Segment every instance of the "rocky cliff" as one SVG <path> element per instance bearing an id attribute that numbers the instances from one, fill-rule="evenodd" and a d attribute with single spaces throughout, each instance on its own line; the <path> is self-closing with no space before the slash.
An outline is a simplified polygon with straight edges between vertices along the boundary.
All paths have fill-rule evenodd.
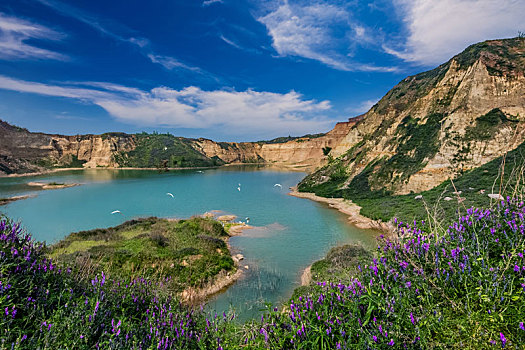
<path id="1" fill-rule="evenodd" d="M 286 165 L 316 167 L 325 163 L 327 159 L 327 155 L 333 147 L 339 144 L 348 133 L 352 126 L 356 124 L 357 120 L 337 123 L 334 129 L 322 136 L 313 138 L 309 137 L 301 137 L 287 142 L 279 143 L 250 142 L 242 143 L 237 143 L 223 142 L 219 143 L 205 139 L 199 139 L 194 141 L 194 147 L 210 158 L 217 157 L 227 163 L 246 163 L 259 162 Z"/>
<path id="2" fill-rule="evenodd" d="M 115 166 L 113 155 L 115 152 L 128 151 L 134 148 L 134 136 L 118 133 L 111 133 L 100 135 L 79 135 L 75 136 L 53 135 L 38 133 L 32 133 L 25 129 L 13 126 L 0 120 L 0 174 L 23 173 L 30 173 L 58 167 L 82 167 Z"/>
<path id="3" fill-rule="evenodd" d="M 300 184 L 300 190 L 311 191 L 320 185 L 334 193 L 341 189 L 354 188 L 364 193 L 378 191 L 399 194 L 424 191 L 437 185 L 448 178 L 453 178 L 466 170 L 478 167 L 514 149 L 525 140 L 525 40 L 521 38 L 488 41 L 473 45 L 446 63 L 430 71 L 406 78 L 393 88 L 355 124 L 330 153 L 333 158 L 325 167 L 310 175 Z"/>
<path id="4" fill-rule="evenodd" d="M 177 167 L 214 166 L 233 163 L 268 163 L 284 165 L 316 167 L 327 162 L 326 154 L 342 140 L 356 121 L 338 123 L 328 134 L 296 138 L 287 142 L 250 142 L 242 143 L 216 142 L 206 139 L 189 139 L 166 134 L 140 134 L 130 135 L 122 133 L 110 133 L 99 135 L 82 135 L 70 136 L 35 133 L 0 121 L 0 174 L 27 173 L 42 171 L 52 168 L 77 167 L 140 167 L 144 168 L 155 167 Z"/>

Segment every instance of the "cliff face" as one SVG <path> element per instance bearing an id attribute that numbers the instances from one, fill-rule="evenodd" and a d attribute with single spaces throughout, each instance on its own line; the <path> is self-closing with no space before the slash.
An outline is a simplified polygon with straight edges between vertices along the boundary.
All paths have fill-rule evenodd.
<path id="1" fill-rule="evenodd" d="M 327 158 L 324 153 L 341 141 L 356 121 L 338 123 L 332 131 L 320 137 L 305 137 L 282 143 L 247 142 L 241 143 L 216 142 L 205 139 L 187 139 L 167 134 L 144 134 L 130 135 L 122 133 L 111 133 L 100 135 L 84 135 L 70 136 L 33 133 L 0 121 L 0 173 L 6 174 L 35 172 L 57 167 L 117 167 L 121 166 L 140 167 L 172 167 L 211 166 L 229 163 L 268 163 L 284 165 L 315 167 L 325 163 Z"/>
<path id="2" fill-rule="evenodd" d="M 327 158 L 325 153 L 339 144 L 348 133 L 352 126 L 356 125 L 356 121 L 350 121 L 337 123 L 335 127 L 329 132 L 323 136 L 312 138 L 300 138 L 290 141 L 282 143 L 268 143 L 258 142 L 235 143 L 223 142 L 219 143 L 205 139 L 199 139 L 194 141 L 194 148 L 209 157 L 217 157 L 228 163 L 247 163 L 256 162 L 271 163 L 285 165 L 315 167 L 325 163 Z"/>
<path id="3" fill-rule="evenodd" d="M 339 189 L 362 185 L 370 191 L 383 190 L 399 194 L 427 190 L 466 170 L 478 167 L 519 146 L 525 140 L 525 42 L 522 38 L 511 39 L 489 41 L 472 46 L 446 63 L 433 70 L 406 78 L 385 95 L 347 134 L 331 153 L 337 159 L 308 177 L 300 185 L 304 190 L 330 182 Z"/>
<path id="4" fill-rule="evenodd" d="M 81 167 L 114 166 L 113 153 L 120 151 L 127 151 L 134 148 L 134 136 L 124 134 L 84 135 L 73 136 L 53 135 L 38 133 L 32 133 L 24 129 L 12 126 L 0 120 L 0 173 L 8 174 L 15 173 L 30 173 L 56 167 Z"/>

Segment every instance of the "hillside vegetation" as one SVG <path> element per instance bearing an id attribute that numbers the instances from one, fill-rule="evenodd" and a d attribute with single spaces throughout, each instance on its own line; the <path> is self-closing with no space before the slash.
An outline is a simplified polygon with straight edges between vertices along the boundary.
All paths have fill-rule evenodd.
<path id="1" fill-rule="evenodd" d="M 218 158 L 209 158 L 204 155 L 193 148 L 190 139 L 180 137 L 176 137 L 170 134 L 152 134 L 142 133 L 135 135 L 136 143 L 135 148 L 129 151 L 122 151 L 115 154 L 114 159 L 117 164 L 122 167 L 154 168 L 199 167 L 206 167 L 222 165 L 224 162 Z"/>
<path id="2" fill-rule="evenodd" d="M 303 180 L 301 187 L 313 189 L 328 196 L 339 196 L 348 189 L 361 186 L 370 192 L 381 192 L 399 195 L 429 190 L 450 178 L 455 178 L 468 170 L 476 168 L 518 147 L 525 138 L 525 95 L 525 38 L 516 38 L 501 40 L 492 40 L 473 45 L 444 64 L 432 70 L 405 78 L 385 95 L 349 132 L 344 142 L 331 153 L 332 161 Z"/>
<path id="3" fill-rule="evenodd" d="M 453 180 L 447 180 L 432 189 L 418 193 L 423 197 L 416 200 L 416 194 L 395 195 L 385 190 L 371 190 L 367 180 L 366 176 L 356 176 L 347 187 L 341 188 L 345 178 L 335 178 L 322 184 L 310 186 L 306 180 L 299 185 L 299 190 L 305 192 L 311 192 L 324 197 L 342 197 L 351 200 L 362 207 L 361 214 L 370 218 L 387 222 L 396 217 L 406 221 L 431 216 L 439 221 L 457 217 L 460 212 L 465 212 L 467 208 L 488 206 L 493 200 L 487 194 L 501 194 L 515 196 L 515 190 L 525 187 L 525 143 L 522 143 L 518 148 L 477 168 L 466 172 Z"/>
<path id="4" fill-rule="evenodd" d="M 198 288 L 210 283 L 221 273 L 232 273 L 235 267 L 225 240 L 229 237 L 221 224 L 215 220 L 197 217 L 187 220 L 169 221 L 165 219 L 152 218 L 132 220 L 115 227 L 73 233 L 49 249 L 49 255 L 57 262 L 76 266 L 84 273 L 90 274 L 103 271 L 113 277 L 126 280 L 135 276 L 141 276 L 150 280 L 164 280 L 166 287 L 173 292 L 180 292 L 189 287 Z"/>

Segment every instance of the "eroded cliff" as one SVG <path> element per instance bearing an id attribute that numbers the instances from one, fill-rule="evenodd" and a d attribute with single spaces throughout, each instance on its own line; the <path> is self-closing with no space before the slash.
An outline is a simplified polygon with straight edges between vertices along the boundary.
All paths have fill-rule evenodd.
<path id="1" fill-rule="evenodd" d="M 424 191 L 460 174 L 466 170 L 478 167 L 514 149 L 525 140 L 525 42 L 523 38 L 489 41 L 474 45 L 436 69 L 406 78 L 391 90 L 363 116 L 363 120 L 356 124 L 332 151 L 333 161 L 301 182 L 300 189 L 307 191 L 321 185 L 331 188 L 333 193 L 346 188 L 358 188 L 363 192 L 381 191 L 398 194 Z"/>
<path id="2" fill-rule="evenodd" d="M 116 152 L 133 150 L 135 144 L 133 136 L 121 133 L 111 133 L 100 135 L 80 135 L 74 136 L 54 135 L 39 133 L 34 133 L 22 128 L 12 126 L 7 123 L 0 121 L 0 173 L 8 174 L 19 173 L 28 173 L 42 171 L 52 168 L 67 167 L 78 167 L 117 166 L 112 155 Z"/>
<path id="3" fill-rule="evenodd" d="M 99 135 L 82 135 L 70 136 L 35 133 L 0 121 L 0 173 L 6 174 L 29 173 L 47 170 L 51 168 L 83 167 L 87 168 L 108 167 L 166 168 L 175 167 L 204 167 L 235 163 L 267 163 L 300 167 L 316 167 L 326 162 L 326 154 L 345 137 L 355 121 L 338 123 L 335 128 L 326 134 L 297 138 L 287 142 L 248 142 L 242 143 L 216 142 L 206 139 L 189 139 L 168 134 L 140 134 L 130 135 L 123 133 L 110 133 Z"/>

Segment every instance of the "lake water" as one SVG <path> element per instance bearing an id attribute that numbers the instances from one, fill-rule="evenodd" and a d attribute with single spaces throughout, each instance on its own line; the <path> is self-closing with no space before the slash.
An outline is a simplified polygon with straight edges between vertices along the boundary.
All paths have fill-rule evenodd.
<path id="1" fill-rule="evenodd" d="M 287 300 L 295 288 L 300 285 L 300 277 L 303 270 L 314 261 L 323 257 L 330 248 L 342 243 L 360 242 L 368 247 L 373 247 L 376 241 L 374 232 L 358 229 L 346 223 L 346 216 L 323 204 L 287 195 L 289 186 L 294 186 L 304 177 L 304 173 L 244 166 L 214 169 L 173 171 L 166 173 L 142 170 L 113 170 L 99 169 L 61 172 L 48 175 L 16 178 L 0 178 L 0 197 L 28 194 L 36 196 L 0 207 L 0 211 L 15 220 L 19 220 L 35 239 L 53 244 L 72 232 L 100 227 L 114 226 L 133 218 L 151 216 L 177 218 L 185 218 L 214 210 L 236 215 L 244 221 L 246 217 L 251 218 L 249 224 L 257 227 L 229 239 L 234 252 L 242 253 L 246 258 L 240 264 L 250 266 L 242 278 L 224 292 L 211 299 L 207 307 L 220 313 L 232 307 L 240 319 L 255 317 L 268 301 L 275 305 Z M 69 183 L 81 183 L 78 187 L 41 191 L 27 185 L 30 181 Z M 122 214 L 110 215 L 113 210 L 120 210 Z M 167 192 L 173 193 L 174 198 L 167 196 Z M 282 188 L 273 185 L 277 183 L 281 184 Z"/>

